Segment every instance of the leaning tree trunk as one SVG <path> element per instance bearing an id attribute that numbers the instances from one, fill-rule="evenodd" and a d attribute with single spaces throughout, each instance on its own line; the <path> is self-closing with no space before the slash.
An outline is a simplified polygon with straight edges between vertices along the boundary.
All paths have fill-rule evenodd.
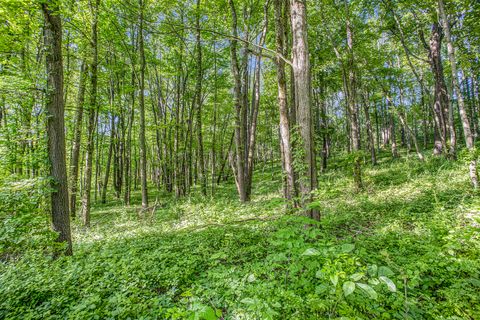
<path id="1" fill-rule="evenodd" d="M 442 38 L 441 29 L 438 23 L 434 23 L 432 29 L 429 47 L 429 61 L 435 81 L 434 106 L 435 121 L 438 129 L 437 134 L 440 139 L 435 142 L 434 154 L 448 153 L 453 157 L 455 153 L 455 143 L 456 139 L 452 121 L 452 117 L 449 116 L 450 111 L 448 94 L 443 72 L 443 66 L 441 56 L 441 42 Z M 446 147 L 447 136 L 450 132 L 450 148 L 447 153 Z"/>
<path id="2" fill-rule="evenodd" d="M 298 0 L 291 0 L 290 7 L 292 31 L 292 41 L 293 69 L 295 89 L 295 102 L 297 109 L 297 120 L 303 147 L 304 165 L 304 169 L 299 179 L 303 205 L 310 217 L 319 220 L 319 211 L 312 209 L 306 209 L 312 197 L 311 192 L 316 189 L 317 183 L 315 153 L 313 134 L 311 98 L 311 81 L 310 66 L 307 37 L 306 6 L 306 1 Z"/>
<path id="3" fill-rule="evenodd" d="M 451 66 L 453 86 L 458 100 L 458 105 L 467 149 L 473 153 L 474 147 L 473 137 L 470 126 L 470 122 L 467 115 L 463 96 L 458 79 L 458 75 L 455 57 L 455 48 L 451 39 L 450 28 L 444 5 L 443 0 L 438 0 L 439 10 L 447 43 L 448 54 Z M 476 158 L 472 155 L 469 167 L 470 176 L 472 185 L 476 190 L 478 187 L 478 182 Z"/>
<path id="4" fill-rule="evenodd" d="M 47 146 L 50 164 L 50 173 L 52 180 L 51 207 L 52 226 L 54 231 L 58 233 L 57 241 L 67 244 L 64 252 L 67 256 L 72 254 L 72 247 L 69 214 L 67 170 L 66 169 L 64 113 L 63 86 L 62 38 L 62 29 L 61 18 L 59 14 L 59 9 L 55 1 L 42 2 L 42 9 L 44 17 L 45 27 L 44 39 L 45 47 L 47 82 L 46 100 L 47 122 Z"/>

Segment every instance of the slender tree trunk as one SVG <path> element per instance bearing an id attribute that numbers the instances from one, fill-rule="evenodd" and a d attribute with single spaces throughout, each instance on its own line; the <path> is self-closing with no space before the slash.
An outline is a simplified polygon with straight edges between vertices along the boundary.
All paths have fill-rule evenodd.
<path id="1" fill-rule="evenodd" d="M 125 154 L 125 186 L 124 201 L 126 206 L 130 205 L 131 194 L 132 168 L 132 128 L 134 120 L 135 100 L 135 94 L 132 89 L 131 96 L 131 106 L 130 113 L 128 118 L 127 131 L 126 143 Z M 135 71 L 132 62 L 131 84 L 133 88 L 135 84 Z"/>
<path id="2" fill-rule="evenodd" d="M 365 118 L 365 125 L 366 125 L 368 148 L 370 152 L 371 159 L 372 165 L 376 165 L 377 164 L 374 139 L 373 130 L 370 118 L 369 103 L 369 97 L 367 91 L 363 96 L 363 102 Z"/>
<path id="3" fill-rule="evenodd" d="M 444 5 L 443 0 L 438 0 L 439 11 L 447 43 L 447 49 L 451 67 L 453 86 L 457 97 L 460 116 L 462 123 L 463 131 L 467 148 L 470 152 L 474 150 L 474 143 L 469 121 L 466 110 L 463 96 L 458 79 L 458 75 L 455 56 L 455 49 L 451 37 L 450 28 Z M 476 190 L 478 187 L 478 182 L 476 158 L 472 155 L 473 159 L 471 159 L 469 166 L 469 171 L 472 185 Z"/>
<path id="4" fill-rule="evenodd" d="M 449 102 L 448 95 L 443 73 L 443 67 L 441 57 L 441 45 L 442 35 L 440 26 L 435 22 L 432 28 L 432 32 L 430 40 L 429 53 L 429 60 L 435 80 L 434 109 L 435 119 L 437 127 L 437 138 L 441 138 L 435 142 L 434 154 L 447 153 L 446 147 L 447 135 L 450 131 L 450 150 L 447 151 L 450 155 L 454 154 L 455 142 L 455 133 L 449 121 Z"/>
<path id="5" fill-rule="evenodd" d="M 62 26 L 59 8 L 54 1 L 42 2 L 42 9 L 45 23 L 44 40 L 46 55 L 47 90 L 46 97 L 47 125 L 47 147 L 50 164 L 50 174 L 52 178 L 51 207 L 52 226 L 54 231 L 58 233 L 57 242 L 66 243 L 65 254 L 72 255 L 72 246 L 69 215 L 68 192 L 68 182 L 67 178 L 64 117 L 63 82 L 62 39 Z"/>
<path id="6" fill-rule="evenodd" d="M 279 129 L 280 133 L 280 140 L 284 173 L 285 177 L 285 196 L 288 201 L 292 200 L 295 195 L 295 178 L 293 168 L 292 148 L 290 138 L 290 130 L 288 106 L 287 95 L 287 86 L 285 68 L 285 62 L 278 56 L 276 60 L 277 66 L 277 76 L 278 98 L 280 121 Z M 282 12 L 284 0 L 275 0 L 274 4 L 275 14 L 276 38 L 276 52 L 285 55 L 285 34 L 284 30 L 286 24 L 284 20 L 285 15 Z"/>
<path id="7" fill-rule="evenodd" d="M 110 140 L 109 149 L 105 171 L 104 179 L 102 187 L 101 200 L 102 203 L 106 203 L 106 198 L 107 192 L 110 173 L 111 161 L 114 147 L 115 137 L 115 116 L 112 112 L 111 117 L 111 136 Z"/>
<path id="8" fill-rule="evenodd" d="M 215 192 L 215 187 L 216 165 L 217 156 L 216 153 L 216 149 L 217 127 L 217 108 L 218 101 L 217 78 L 217 63 L 216 44 L 215 39 L 213 43 L 214 67 L 214 81 L 213 88 L 214 92 L 213 111 L 213 128 L 212 143 L 212 147 L 211 154 L 212 152 L 211 167 L 211 194 L 213 195 Z"/>
<path id="9" fill-rule="evenodd" d="M 196 115 L 197 137 L 197 158 L 199 162 L 199 178 L 201 186 L 202 194 L 206 197 L 207 191 L 207 178 L 205 170 L 204 155 L 203 141 L 202 132 L 202 87 L 203 75 L 201 35 L 200 26 L 200 18 L 201 0 L 197 0 L 196 29 L 196 36 L 197 66 L 197 75 L 195 92 L 196 104 Z"/>
<path id="10" fill-rule="evenodd" d="M 144 103 L 145 95 L 145 84 L 144 80 L 145 76 L 145 64 L 144 41 L 143 30 L 144 16 L 144 5 L 143 0 L 139 0 L 139 44 L 140 66 L 140 97 L 139 101 L 140 119 L 140 129 L 139 133 L 140 153 L 140 172 L 141 182 L 142 204 L 142 209 L 146 209 L 148 206 L 147 171 L 147 156 L 145 132 L 145 107 Z"/>
<path id="11" fill-rule="evenodd" d="M 76 218 L 76 202 L 77 198 L 78 176 L 80 154 L 81 138 L 82 127 L 83 121 L 83 117 L 85 94 L 85 85 L 87 74 L 87 69 L 85 60 L 82 60 L 81 64 L 79 86 L 77 98 L 77 107 L 75 115 L 74 126 L 74 137 L 72 151 L 70 168 L 71 180 L 70 205 L 70 213 L 72 218 Z"/>
<path id="12" fill-rule="evenodd" d="M 238 35 L 237 24 L 237 15 L 235 5 L 233 0 L 229 0 L 232 17 L 232 24 L 231 29 L 234 37 L 231 41 L 230 45 L 231 65 L 234 82 L 234 103 L 236 112 L 235 113 L 235 136 L 236 158 L 236 169 L 235 176 L 238 193 L 241 202 L 245 202 L 248 201 L 246 190 L 245 181 L 245 138 L 244 131 L 245 125 L 243 116 L 245 107 L 242 92 L 242 84 L 240 71 L 237 54 Z"/>
<path id="13" fill-rule="evenodd" d="M 253 77 L 252 94 L 252 100 L 250 114 L 250 124 L 248 132 L 247 157 L 247 161 L 246 178 L 245 176 L 247 199 L 250 199 L 251 195 L 254 163 L 254 155 L 256 148 L 256 137 L 258 113 L 260 102 L 261 62 L 261 57 L 262 49 L 260 49 L 260 55 L 256 57 L 255 70 Z M 268 27 L 268 2 L 264 7 L 264 23 L 258 45 L 260 48 L 264 46 Z"/>
<path id="14" fill-rule="evenodd" d="M 97 80 L 98 58 L 98 51 L 97 42 L 98 34 L 97 30 L 98 26 L 98 16 L 99 0 L 96 0 L 94 7 L 92 5 L 92 30 L 91 41 L 92 59 L 90 68 L 91 70 L 90 103 L 88 111 L 89 117 L 87 135 L 88 135 L 85 162 L 84 176 L 85 174 L 84 192 L 82 202 L 82 222 L 87 228 L 90 224 L 91 189 L 92 171 L 94 144 L 94 136 L 96 127 L 97 91 Z"/>
<path id="15" fill-rule="evenodd" d="M 354 154 L 353 175 L 356 188 L 359 190 L 363 188 L 361 169 L 361 162 L 360 155 L 357 153 L 361 150 L 360 139 L 360 132 L 358 108 L 356 101 L 356 95 L 357 95 L 354 53 L 353 48 L 353 35 L 349 17 L 348 1 L 345 2 L 347 16 L 346 25 L 347 39 L 348 71 L 348 81 L 346 86 L 347 92 L 346 92 L 348 108 L 350 116 L 350 124 L 352 144 L 352 150 Z"/>

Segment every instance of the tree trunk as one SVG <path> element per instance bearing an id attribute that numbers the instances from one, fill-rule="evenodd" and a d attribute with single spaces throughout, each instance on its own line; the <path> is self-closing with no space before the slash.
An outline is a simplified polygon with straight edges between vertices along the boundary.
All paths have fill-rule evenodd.
<path id="1" fill-rule="evenodd" d="M 346 86 L 347 92 L 346 92 L 349 115 L 350 115 L 350 124 L 353 156 L 354 160 L 353 169 L 353 175 L 356 188 L 359 190 L 363 188 L 361 169 L 360 155 L 357 153 L 361 150 L 360 139 L 360 131 L 358 109 L 356 98 L 357 93 L 354 55 L 353 48 L 353 35 L 350 23 L 348 9 L 348 1 L 345 2 L 347 15 L 346 26 L 347 39 L 348 71 L 348 81 Z"/>
<path id="2" fill-rule="evenodd" d="M 98 26 L 98 16 L 99 0 L 96 0 L 94 7 L 91 8 L 92 12 L 91 49 L 92 51 L 91 72 L 90 103 L 88 111 L 89 115 L 87 132 L 88 136 L 87 143 L 84 176 L 85 174 L 84 192 L 82 202 L 82 222 L 87 228 L 90 224 L 91 186 L 93 156 L 94 146 L 94 135 L 96 126 L 97 92 L 97 84 L 98 54 L 97 40 L 98 36 L 97 28 Z"/>
<path id="3" fill-rule="evenodd" d="M 306 209 L 312 197 L 311 192 L 316 189 L 317 183 L 315 153 L 312 125 L 311 88 L 311 79 L 307 35 L 306 8 L 306 1 L 298 0 L 292 0 L 290 3 L 290 10 L 292 30 L 292 44 L 293 66 L 295 89 L 295 103 L 298 109 L 297 118 L 303 147 L 304 165 L 304 169 L 299 180 L 302 197 L 303 206 L 310 217 L 317 220 L 320 218 L 318 211 L 313 209 Z"/>
<path id="4" fill-rule="evenodd" d="M 435 22 L 432 28 L 432 32 L 430 40 L 429 53 L 429 61 L 435 81 L 434 108 L 435 120 L 437 127 L 437 136 L 440 140 L 436 139 L 434 153 L 435 154 L 447 153 L 446 147 L 447 135 L 450 131 L 450 148 L 447 152 L 453 155 L 455 151 L 455 133 L 449 122 L 449 101 L 443 73 L 443 67 L 441 57 L 441 42 L 442 38 L 440 26 Z"/>
<path id="5" fill-rule="evenodd" d="M 139 137 L 140 149 L 140 171 L 141 183 L 142 205 L 142 209 L 146 209 L 148 206 L 147 172 L 147 156 L 145 132 L 145 107 L 144 103 L 145 97 L 145 84 L 144 80 L 145 74 L 145 61 L 144 44 L 143 29 L 144 17 L 143 19 L 144 11 L 144 7 L 143 0 L 139 0 L 139 44 L 140 66 L 140 97 L 139 101 L 140 125 Z"/>
<path id="6" fill-rule="evenodd" d="M 74 138 L 72 150 L 70 169 L 71 179 L 70 207 L 70 213 L 72 218 L 76 218 L 76 201 L 77 197 L 78 177 L 79 162 L 80 156 L 81 136 L 83 119 L 83 115 L 85 95 L 85 85 L 87 74 L 87 69 L 85 60 L 82 60 L 81 64 L 79 85 L 77 99 L 77 107 L 75 115 L 74 126 Z"/>
<path id="7" fill-rule="evenodd" d="M 196 36 L 197 66 L 197 75 L 195 92 L 196 104 L 196 115 L 197 137 L 197 158 L 199 162 L 198 166 L 199 168 L 199 178 L 201 186 L 202 195 L 206 196 L 207 192 L 207 178 L 205 170 L 204 155 L 203 141 L 202 132 L 202 87 L 203 75 L 201 35 L 200 28 L 200 14 L 201 0 L 197 0 L 196 29 Z"/>
<path id="8" fill-rule="evenodd" d="M 474 143 L 469 121 L 466 110 L 463 96 L 458 79 L 458 75 L 455 57 L 455 49 L 451 37 L 450 28 L 444 5 L 443 0 L 438 0 L 440 17 L 443 25 L 443 29 L 446 37 L 448 54 L 451 66 L 453 86 L 457 97 L 460 116 L 462 123 L 463 131 L 467 148 L 469 151 L 473 151 L 474 147 Z M 470 176 L 472 185 L 476 190 L 478 187 L 478 181 L 476 159 L 472 154 L 473 159 L 471 159 L 469 167 Z"/>
<path id="9" fill-rule="evenodd" d="M 110 140 L 109 149 L 105 171 L 104 179 L 102 187 L 101 200 L 101 201 L 104 205 L 106 202 L 106 198 L 108 186 L 110 172 L 111 162 L 113 151 L 115 139 L 115 117 L 113 113 L 111 115 L 111 136 Z"/>
<path id="10" fill-rule="evenodd" d="M 377 164 L 374 139 L 373 130 L 370 118 L 369 103 L 369 97 L 367 92 L 363 96 L 363 102 L 365 118 L 365 122 L 367 134 L 367 141 L 368 143 L 367 148 L 369 149 L 371 158 L 372 165 L 376 165 Z"/>
<path id="11" fill-rule="evenodd" d="M 66 243 L 65 254 L 72 255 L 72 246 L 69 215 L 68 190 L 68 183 L 67 179 L 64 117 L 63 82 L 62 41 L 62 27 L 61 18 L 59 14 L 59 8 L 54 1 L 49 1 L 42 4 L 45 25 L 44 36 L 44 42 L 46 49 L 46 63 L 47 83 L 46 100 L 47 122 L 47 147 L 50 164 L 50 174 L 52 178 L 51 207 L 52 226 L 54 231 L 58 233 L 57 242 Z"/>
<path id="12" fill-rule="evenodd" d="M 235 127 L 236 167 L 235 175 L 237 188 L 240 200 L 242 202 L 248 201 L 245 183 L 245 144 L 246 138 L 244 132 L 246 124 L 243 116 L 245 107 L 242 92 L 242 84 L 240 71 L 237 54 L 238 35 L 237 24 L 237 15 L 235 5 L 233 0 L 229 0 L 232 17 L 232 24 L 231 29 L 234 38 L 231 41 L 230 45 L 231 65 L 234 82 L 234 103 L 236 112 L 235 113 Z"/>
<path id="13" fill-rule="evenodd" d="M 277 69 L 278 103 L 279 107 L 280 122 L 279 127 L 283 166 L 285 178 L 285 198 L 290 201 L 295 197 L 295 184 L 293 166 L 292 148 L 290 138 L 290 130 L 288 106 L 287 95 L 287 86 L 285 68 L 285 62 L 278 55 L 276 59 Z M 283 4 L 284 0 L 275 0 L 274 4 L 275 14 L 276 38 L 276 52 L 285 56 L 285 35 L 284 31 L 285 27 L 284 15 L 282 14 Z"/>

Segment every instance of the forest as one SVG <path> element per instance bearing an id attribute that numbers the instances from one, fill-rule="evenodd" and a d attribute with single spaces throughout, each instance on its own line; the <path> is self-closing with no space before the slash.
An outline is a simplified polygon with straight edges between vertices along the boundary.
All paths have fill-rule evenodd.
<path id="1" fill-rule="evenodd" d="M 474 0 L 0 0 L 0 319 L 446 319 L 480 319 L 480 196 L 477 163 L 480 156 L 480 1 Z"/>

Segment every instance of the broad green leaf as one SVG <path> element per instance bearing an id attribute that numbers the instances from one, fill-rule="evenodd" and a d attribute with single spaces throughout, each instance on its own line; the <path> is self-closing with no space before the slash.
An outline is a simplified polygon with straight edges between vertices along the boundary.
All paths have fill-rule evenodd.
<path id="1" fill-rule="evenodd" d="M 195 313 L 195 319 L 204 320 L 216 320 L 220 317 L 217 314 L 219 313 L 212 308 L 213 307 L 207 306 L 203 306 L 196 312 Z"/>
<path id="2" fill-rule="evenodd" d="M 392 292 L 396 292 L 396 286 L 394 282 L 392 280 L 385 276 L 381 276 L 380 275 L 379 280 L 385 283 L 390 291 Z"/>
<path id="3" fill-rule="evenodd" d="M 381 276 L 393 276 L 394 274 L 394 272 L 389 268 L 385 266 L 381 266 L 378 271 L 378 275 Z"/>
<path id="4" fill-rule="evenodd" d="M 336 274 L 332 276 L 331 275 L 330 279 L 333 285 L 336 286 L 337 286 L 338 282 L 338 275 Z"/>
<path id="5" fill-rule="evenodd" d="M 367 293 L 369 297 L 375 300 L 376 300 L 378 296 L 375 290 L 370 286 L 366 284 L 362 283 L 357 283 L 355 284 L 363 290 L 363 291 Z"/>
<path id="6" fill-rule="evenodd" d="M 302 254 L 302 256 L 315 256 L 320 255 L 320 253 L 317 249 L 313 248 L 308 248 L 310 249 L 306 249 Z"/>
<path id="7" fill-rule="evenodd" d="M 367 268 L 368 274 L 371 276 L 376 276 L 377 274 L 378 268 L 376 264 L 372 264 L 374 265 L 369 265 Z"/>
<path id="8" fill-rule="evenodd" d="M 257 279 L 256 278 L 254 274 L 250 274 L 247 278 L 247 281 L 249 282 L 253 282 Z"/>
<path id="9" fill-rule="evenodd" d="M 355 288 L 355 283 L 351 281 L 346 281 L 348 282 L 344 282 L 342 288 L 343 288 L 343 292 L 345 297 L 349 295 L 354 292 Z"/>
<path id="10" fill-rule="evenodd" d="M 240 301 L 240 302 L 244 304 L 255 304 L 255 300 L 251 298 L 245 298 Z"/>
<path id="11" fill-rule="evenodd" d="M 350 275 L 350 279 L 352 279 L 354 281 L 358 281 L 365 275 L 362 273 L 357 273 Z"/>
<path id="12" fill-rule="evenodd" d="M 344 253 L 348 253 L 354 250 L 355 249 L 355 245 L 353 244 L 343 244 L 341 247 L 341 251 Z"/>
<path id="13" fill-rule="evenodd" d="M 319 295 L 327 291 L 329 287 L 327 285 L 323 284 L 320 285 L 315 288 L 315 292 L 318 296 Z"/>

